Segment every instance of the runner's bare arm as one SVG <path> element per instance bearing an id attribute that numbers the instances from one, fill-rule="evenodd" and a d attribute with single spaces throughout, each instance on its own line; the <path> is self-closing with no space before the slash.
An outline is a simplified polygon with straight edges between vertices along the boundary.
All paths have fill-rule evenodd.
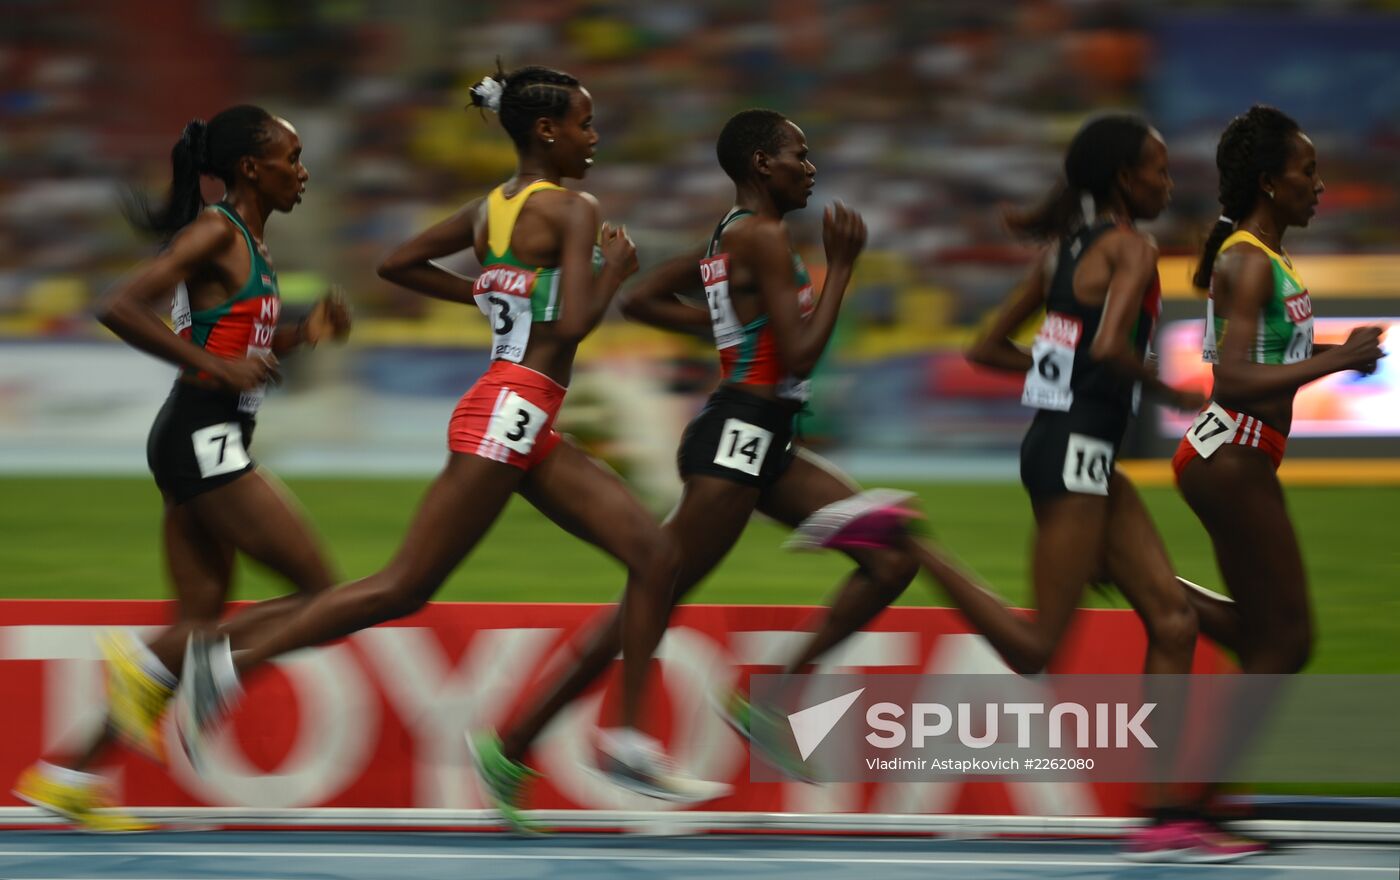
<path id="1" fill-rule="evenodd" d="M 1013 338 L 1021 326 L 1044 307 L 1050 272 L 1048 265 L 1055 252 L 1052 247 L 1046 249 L 1034 263 L 1024 282 L 1011 293 L 992 321 L 965 353 L 967 360 L 975 365 L 1012 373 L 1024 373 L 1031 369 L 1033 361 L 1029 350 L 1017 344 Z"/>
<path id="2" fill-rule="evenodd" d="M 695 335 L 710 336 L 711 318 L 708 311 L 679 298 L 679 294 L 685 293 L 693 297 L 703 297 L 703 289 L 698 264 L 707 250 L 703 247 L 669 259 L 639 276 L 620 296 L 621 311 L 628 319 L 663 329 Z"/>
<path id="3" fill-rule="evenodd" d="M 262 384 L 274 371 L 273 363 L 256 358 L 234 361 L 223 359 L 173 332 L 157 313 L 157 303 L 164 299 L 168 303 L 172 291 L 236 243 L 242 248 L 242 240 L 235 228 L 214 213 L 203 213 L 177 234 L 163 251 L 105 298 L 97 313 L 98 320 L 124 341 L 136 348 L 176 365 L 205 373 L 231 388 L 246 390 Z"/>
<path id="4" fill-rule="evenodd" d="M 785 372 L 799 378 L 806 378 L 815 367 L 831 336 L 846 289 L 852 277 L 855 261 L 865 244 L 866 228 L 858 213 L 837 202 L 824 216 L 824 238 L 828 260 L 827 273 L 821 294 L 811 315 L 805 319 L 801 315 L 791 253 L 791 245 L 785 228 L 780 222 L 746 222 L 726 235 L 726 243 L 736 264 L 751 273 L 772 327 L 777 354 Z M 735 268 L 735 276 L 741 275 L 741 268 Z"/>
<path id="5" fill-rule="evenodd" d="M 458 274 L 439 265 L 437 259 L 472 247 L 481 199 L 477 198 L 448 217 L 395 248 L 378 266 L 380 278 L 437 299 L 468 304 L 473 303 L 473 278 Z"/>
<path id="6" fill-rule="evenodd" d="M 635 247 L 623 228 L 604 224 L 599 228 L 600 215 L 596 199 L 587 193 L 569 193 L 571 197 L 564 212 L 564 230 L 560 261 L 562 314 L 556 329 L 565 338 L 580 340 L 587 336 L 602 318 L 620 286 L 638 268 Z M 592 268 L 593 248 L 596 241 L 602 250 L 604 261 L 601 270 L 595 275 Z"/>
<path id="7" fill-rule="evenodd" d="M 1216 273 L 1227 293 L 1225 297 L 1226 331 L 1219 343 L 1218 360 L 1214 368 L 1216 394 L 1234 403 L 1246 403 L 1290 393 L 1303 385 L 1334 372 L 1350 369 L 1363 369 L 1383 355 L 1379 345 L 1380 328 L 1356 328 L 1344 343 L 1292 364 L 1258 364 L 1251 360 L 1250 351 L 1257 334 L 1259 317 L 1265 305 L 1273 295 L 1273 266 L 1267 255 L 1252 246 L 1240 245 L 1219 256 Z"/>

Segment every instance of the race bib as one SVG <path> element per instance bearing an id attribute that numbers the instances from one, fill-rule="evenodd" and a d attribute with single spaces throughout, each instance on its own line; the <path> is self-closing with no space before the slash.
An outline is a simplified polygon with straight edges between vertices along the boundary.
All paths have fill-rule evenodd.
<path id="1" fill-rule="evenodd" d="M 715 464 L 754 476 L 758 476 L 773 437 L 771 432 L 738 419 L 725 420 L 716 454 L 713 460 Z"/>
<path id="2" fill-rule="evenodd" d="M 528 455 L 540 431 L 548 420 L 548 412 L 511 391 L 506 391 L 503 397 L 499 400 L 487 426 L 486 437 L 522 455 Z"/>
<path id="3" fill-rule="evenodd" d="M 238 471 L 248 466 L 250 459 L 245 449 L 240 424 L 235 421 L 210 426 L 194 431 L 191 436 L 192 446 L 202 479 Z"/>
<path id="4" fill-rule="evenodd" d="M 1037 409 L 1061 411 L 1069 410 L 1073 401 L 1071 386 L 1075 351 L 1082 334 L 1082 321 L 1071 316 L 1048 312 L 1032 346 L 1032 367 L 1027 373 L 1022 395 L 1022 404 Z"/>
<path id="5" fill-rule="evenodd" d="M 700 269 L 717 349 L 724 349 L 740 344 L 743 338 L 743 330 L 735 311 L 729 294 L 729 259 L 727 253 L 701 259 Z"/>
<path id="6" fill-rule="evenodd" d="M 473 290 L 473 297 L 478 307 L 491 323 L 492 337 L 491 359 L 519 363 L 523 361 L 528 344 L 532 321 L 531 296 L 536 277 L 535 272 L 510 266 L 493 266 L 486 269 L 476 280 Z"/>
<path id="7" fill-rule="evenodd" d="M 187 287 L 182 282 L 177 287 L 172 303 L 172 310 L 171 314 L 173 330 L 178 334 L 192 328 L 192 312 L 189 300 Z"/>
<path id="8" fill-rule="evenodd" d="M 254 388 L 240 393 L 238 404 L 238 411 L 247 414 L 256 414 L 260 408 L 266 394 L 267 384 L 265 383 Z M 250 346 L 246 352 L 248 358 L 271 356 L 271 347 L 264 347 Z"/>
<path id="9" fill-rule="evenodd" d="M 1313 311 L 1309 293 L 1305 290 L 1284 299 L 1285 313 L 1293 326 L 1291 338 L 1283 357 L 1283 363 L 1288 364 L 1299 362 L 1312 356 L 1314 333 Z"/>
<path id="10" fill-rule="evenodd" d="M 1086 494 L 1107 495 L 1109 491 L 1109 480 L 1113 471 L 1114 446 L 1106 440 L 1070 432 L 1062 475 L 1066 489 L 1072 492 Z"/>
<path id="11" fill-rule="evenodd" d="M 782 379 L 775 388 L 775 395 L 781 399 L 805 403 L 811 398 L 811 379 L 799 379 L 789 376 Z"/>
<path id="12" fill-rule="evenodd" d="M 1220 447 L 1229 443 L 1233 440 L 1239 427 L 1239 420 L 1213 401 L 1206 409 L 1200 412 L 1187 431 L 1186 438 L 1201 459 L 1209 459 Z"/>

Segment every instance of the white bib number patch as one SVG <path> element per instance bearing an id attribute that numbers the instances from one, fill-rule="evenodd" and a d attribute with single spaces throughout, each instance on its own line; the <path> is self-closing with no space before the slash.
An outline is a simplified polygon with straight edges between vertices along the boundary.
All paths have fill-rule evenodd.
<path id="1" fill-rule="evenodd" d="M 267 384 L 265 383 L 254 388 L 240 393 L 238 405 L 238 412 L 256 415 L 266 395 Z M 261 347 L 249 346 L 246 353 L 249 358 L 257 357 L 266 358 L 272 355 L 271 347 Z"/>
<path id="2" fill-rule="evenodd" d="M 1022 395 L 1022 405 L 1044 410 L 1069 411 L 1073 401 L 1071 386 L 1075 351 L 1082 332 L 1082 322 L 1074 317 L 1052 312 L 1046 315 L 1032 347 L 1032 367 L 1027 373 Z"/>
<path id="3" fill-rule="evenodd" d="M 1239 427 L 1239 421 L 1216 403 L 1212 402 L 1209 407 L 1198 414 L 1185 435 L 1188 441 L 1202 459 L 1209 459 L 1220 447 L 1233 441 Z"/>
<path id="4" fill-rule="evenodd" d="M 474 298 L 479 308 L 491 322 L 492 336 L 491 359 L 520 363 L 525 355 L 532 323 L 531 302 L 529 297 L 496 292 L 477 294 Z"/>
<path id="5" fill-rule="evenodd" d="M 1313 322 L 1310 317 L 1306 322 L 1295 325 L 1288 347 L 1283 356 L 1283 364 L 1289 364 L 1296 363 L 1307 359 L 1312 356 L 1314 340 L 1313 335 Z"/>
<path id="6" fill-rule="evenodd" d="M 759 475 L 773 437 L 771 432 L 740 420 L 731 418 L 725 421 L 714 460 L 715 464 L 755 476 Z"/>
<path id="7" fill-rule="evenodd" d="M 172 323 L 174 332 L 178 334 L 192 328 L 192 313 L 189 301 L 187 288 L 184 283 L 180 283 L 177 287 L 172 303 Z"/>
<path id="8" fill-rule="evenodd" d="M 1106 440 L 1070 432 L 1062 476 L 1066 489 L 1072 492 L 1085 494 L 1108 495 L 1109 480 L 1113 470 L 1113 445 Z"/>
<path id="9" fill-rule="evenodd" d="M 529 454 L 538 434 L 548 420 L 548 413 L 512 391 L 507 391 L 499 400 L 489 422 L 486 432 L 487 438 L 499 443 L 509 449 L 523 455 Z"/>
<path id="10" fill-rule="evenodd" d="M 702 281 L 710 314 L 715 344 L 719 350 L 739 345 L 743 338 L 743 329 L 739 322 L 729 294 L 729 262 L 727 254 L 720 254 L 713 257 L 702 259 L 700 264 Z"/>
<path id="11" fill-rule="evenodd" d="M 208 478 L 241 470 L 251 463 L 245 448 L 240 424 L 235 421 L 210 426 L 194 431 L 191 436 L 192 446 L 202 478 Z"/>

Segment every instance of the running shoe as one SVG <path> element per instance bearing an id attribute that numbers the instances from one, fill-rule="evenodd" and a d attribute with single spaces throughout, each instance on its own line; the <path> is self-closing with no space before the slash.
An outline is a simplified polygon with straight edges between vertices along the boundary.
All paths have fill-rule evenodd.
<path id="1" fill-rule="evenodd" d="M 672 802 L 689 804 L 705 802 L 728 794 L 733 788 L 728 784 L 702 780 L 685 774 L 677 769 L 656 740 L 632 729 L 620 728 L 602 732 L 599 745 L 600 760 L 599 769 L 616 785 L 647 796 Z"/>
<path id="2" fill-rule="evenodd" d="M 130 833 L 151 830 L 153 826 L 115 808 L 109 796 L 106 783 L 96 775 L 58 768 L 44 762 L 37 762 L 22 773 L 11 792 L 16 798 L 72 823 L 82 830 L 105 833 Z"/>
<path id="3" fill-rule="evenodd" d="M 1189 821 L 1173 820 L 1144 826 L 1137 829 L 1130 834 L 1124 847 L 1119 854 L 1125 860 L 1144 863 L 1171 863 L 1181 861 L 1184 854 L 1191 850 L 1195 842 L 1194 823 Z"/>
<path id="4" fill-rule="evenodd" d="M 897 543 L 910 521 L 921 515 L 907 504 L 915 497 L 913 493 L 886 489 L 872 489 L 833 503 L 814 512 L 798 525 L 784 545 L 785 549 L 805 551 L 888 548 Z"/>
<path id="5" fill-rule="evenodd" d="M 201 774 L 205 770 L 210 739 L 237 701 L 242 692 L 234 670 L 229 642 L 226 637 L 208 637 L 199 633 L 193 633 L 187 644 L 180 689 L 181 693 L 176 714 L 177 729 L 181 743 L 192 767 Z"/>
<path id="6" fill-rule="evenodd" d="M 120 740 L 136 751 L 161 764 L 165 764 L 165 751 L 159 723 L 174 693 L 173 687 L 155 677 L 141 662 L 142 650 L 134 635 L 125 629 L 105 633 L 99 640 L 99 647 L 105 661 L 109 700 L 108 721 Z"/>
<path id="7" fill-rule="evenodd" d="M 501 741 L 494 731 L 482 731 L 475 734 L 468 733 L 466 739 L 477 774 L 483 789 L 502 818 L 512 830 L 522 834 L 539 835 L 545 832 L 538 824 L 526 817 L 522 808 L 523 790 L 528 782 L 539 775 L 524 764 L 508 757 L 503 753 Z"/>
<path id="8" fill-rule="evenodd" d="M 716 707 L 724 721 L 749 743 L 752 749 L 787 777 L 802 782 L 815 784 L 821 782 L 800 755 L 784 747 L 787 725 L 784 718 L 768 709 L 756 705 L 741 691 L 735 690 Z"/>
<path id="9" fill-rule="evenodd" d="M 1186 831 L 1190 844 L 1189 849 L 1177 860 L 1186 863 L 1221 863 L 1237 861 L 1249 857 L 1262 854 L 1269 850 L 1268 844 L 1233 834 L 1206 821 L 1196 820 L 1189 823 Z"/>

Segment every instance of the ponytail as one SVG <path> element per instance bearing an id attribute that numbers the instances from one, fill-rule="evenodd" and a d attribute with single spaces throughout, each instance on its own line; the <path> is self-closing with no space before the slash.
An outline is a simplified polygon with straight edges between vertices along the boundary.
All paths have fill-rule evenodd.
<path id="1" fill-rule="evenodd" d="M 1007 209 L 1004 214 L 1005 221 L 1014 235 L 1036 241 L 1047 241 L 1065 237 L 1084 224 L 1082 192 L 1062 179 L 1037 206 L 1027 209 Z"/>
<path id="2" fill-rule="evenodd" d="M 1014 233 L 1040 241 L 1066 237 L 1085 222 L 1082 200 L 1085 195 L 1091 196 L 1097 205 L 1103 205 L 1111 199 L 1117 186 L 1120 172 L 1138 165 L 1143 144 L 1151 129 L 1142 117 L 1126 114 L 1112 114 L 1091 119 L 1077 132 L 1067 148 L 1062 179 L 1040 205 L 1027 211 L 1007 213 L 1007 221 Z"/>
<path id="3" fill-rule="evenodd" d="M 271 129 L 274 119 L 266 110 L 250 105 L 241 105 L 225 109 L 210 120 L 194 119 L 188 123 L 171 151 L 172 177 L 166 201 L 155 207 L 145 193 L 132 189 L 125 194 L 122 207 L 129 222 L 137 229 L 166 241 L 195 219 L 203 208 L 200 186 L 201 175 L 208 174 L 219 178 L 230 189 L 236 181 L 239 161 L 246 156 L 257 156 L 272 137 Z"/>
<path id="4" fill-rule="evenodd" d="M 142 232 L 167 240 L 196 217 L 203 206 L 200 188 L 200 176 L 207 164 L 207 149 L 208 127 L 203 119 L 194 119 L 189 122 L 171 151 L 172 179 L 164 205 L 155 206 L 145 193 L 132 189 L 126 192 L 123 204 L 123 211 L 130 223 Z"/>
<path id="5" fill-rule="evenodd" d="M 1221 246 L 1236 228 L 1236 222 L 1229 217 L 1221 215 L 1212 228 L 1206 240 L 1196 269 L 1192 279 L 1193 286 L 1202 290 L 1209 290 L 1214 263 Z"/>
<path id="6" fill-rule="evenodd" d="M 1281 174 L 1288 160 L 1290 137 L 1300 129 L 1295 120 L 1275 108 L 1256 104 L 1247 112 L 1231 120 L 1217 146 L 1216 163 L 1219 174 L 1219 201 L 1222 211 L 1204 245 L 1192 283 L 1198 288 L 1208 289 L 1214 263 L 1221 245 L 1239 223 L 1250 214 L 1261 197 L 1260 176 Z"/>

